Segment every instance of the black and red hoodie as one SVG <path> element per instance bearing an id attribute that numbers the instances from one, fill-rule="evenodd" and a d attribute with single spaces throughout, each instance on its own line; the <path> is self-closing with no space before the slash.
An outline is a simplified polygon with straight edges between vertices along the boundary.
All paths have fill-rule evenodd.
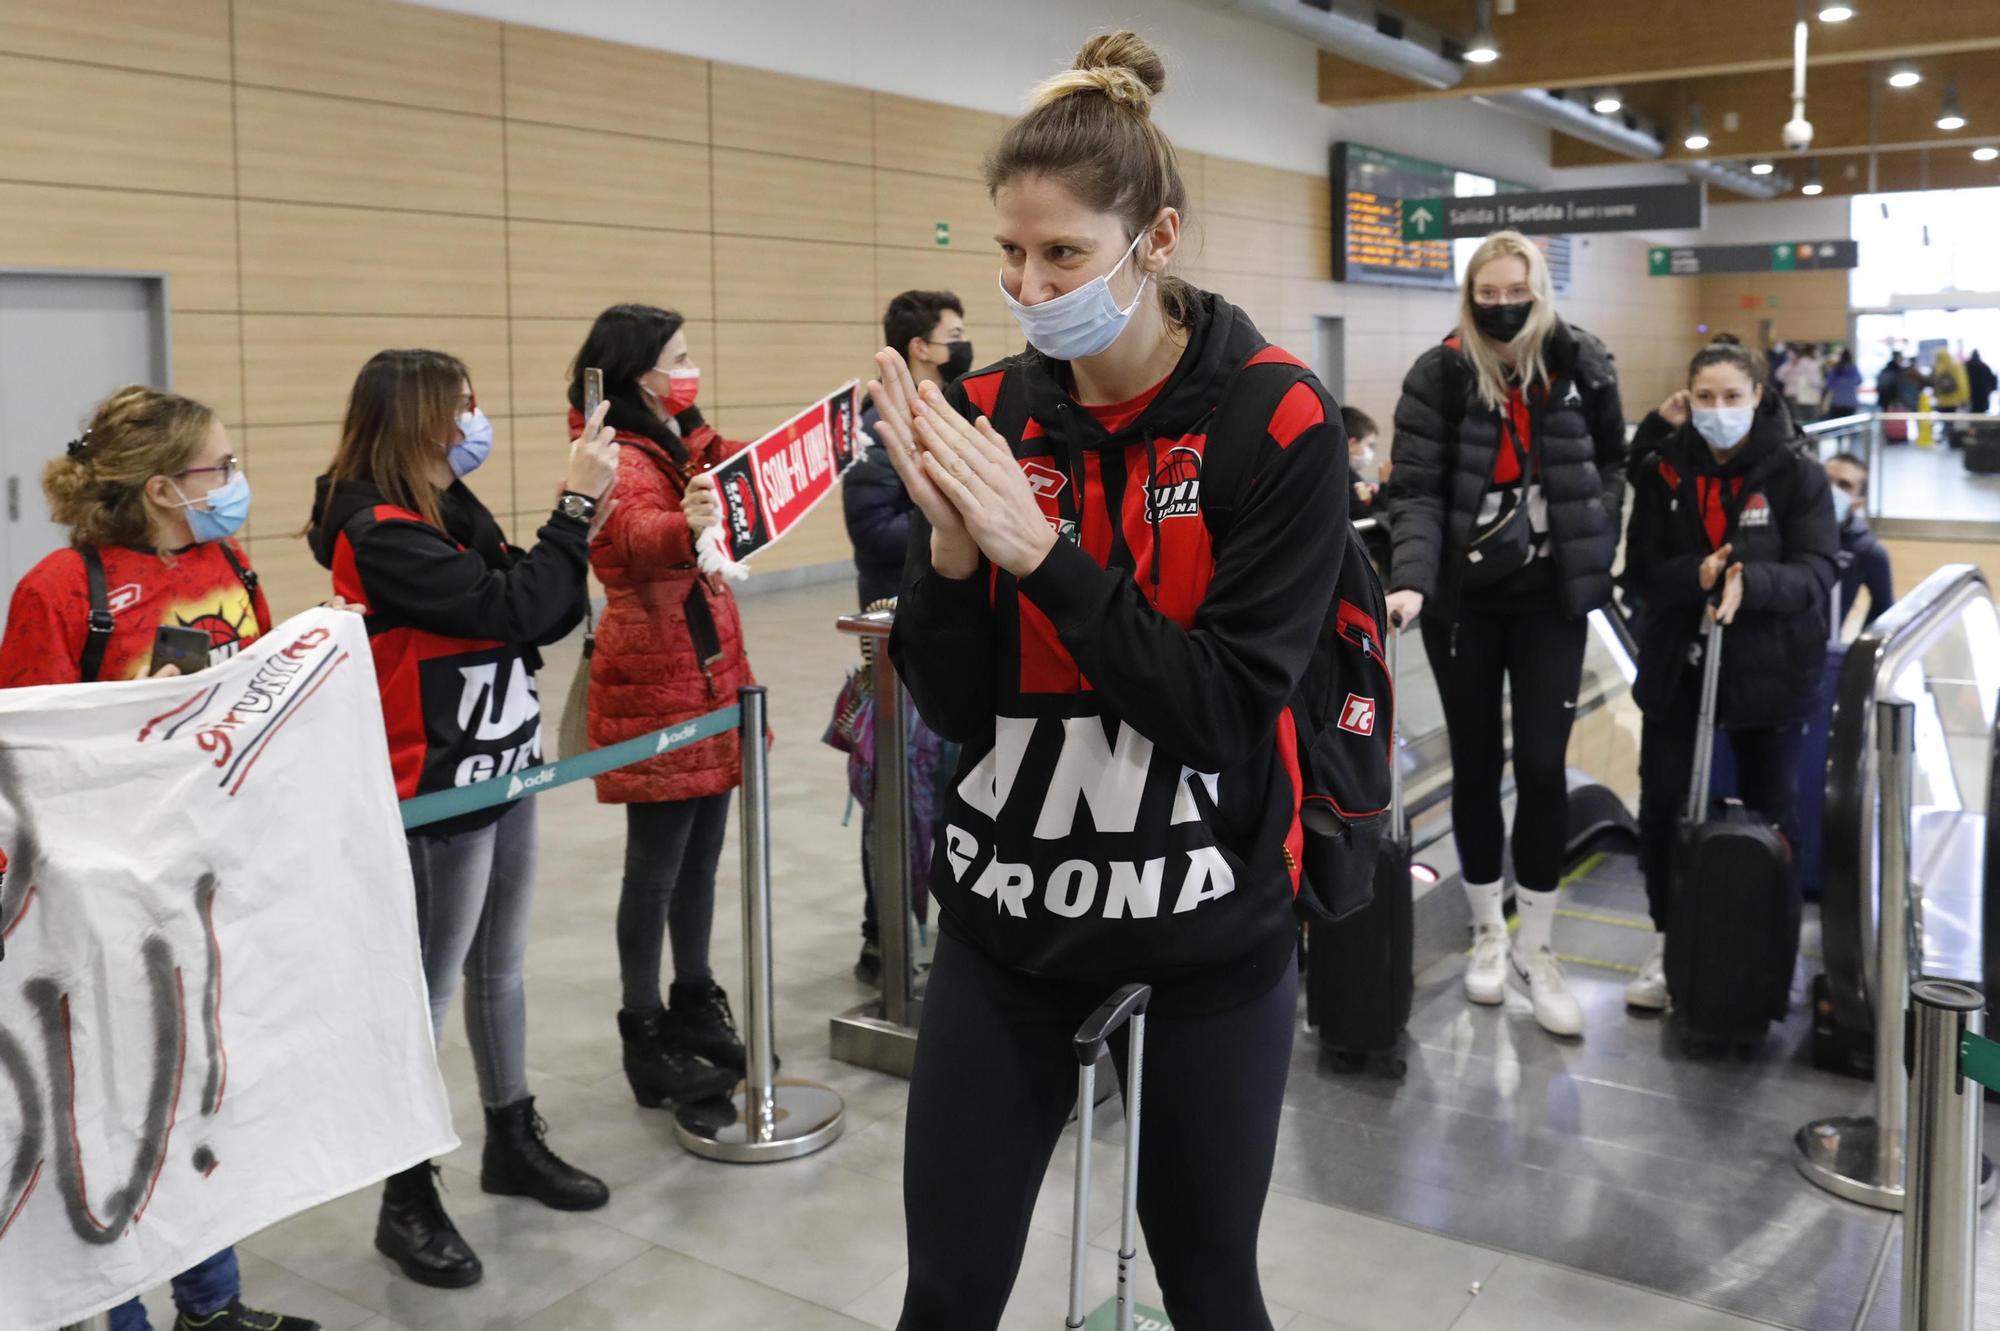
<path id="1" fill-rule="evenodd" d="M 948 580 L 930 567 L 928 525 L 917 515 L 890 651 L 925 720 L 964 751 L 940 817 L 931 881 L 952 933 L 1009 967 L 1050 979 L 1104 987 L 1135 980 L 1153 983 L 1165 1011 L 1218 1011 L 1260 994 L 1284 974 L 1296 937 L 1298 771 L 1279 724 L 1328 614 L 1346 538 L 1347 457 L 1336 406 L 1307 374 L 1255 425 L 1210 434 L 1225 388 L 1246 364 L 1293 357 L 1266 344 L 1246 316 L 1216 296 L 1201 294 L 1187 347 L 1172 374 L 1147 398 L 1110 408 L 1084 408 L 1070 395 L 1068 366 L 1030 352 L 961 379 L 949 395 L 961 412 L 993 416 L 1060 538 L 1038 570 L 1019 580 L 983 560 L 973 579 Z M 1218 550 L 1202 488 L 1203 463 L 1223 449 L 1255 450 L 1242 488 Z"/>
<path id="2" fill-rule="evenodd" d="M 584 616 L 588 524 L 553 513 L 529 552 L 509 546 L 493 516 L 461 481 L 441 495 L 441 527 L 387 502 L 373 482 L 356 480 L 334 483 L 320 477 L 309 540 L 318 562 L 332 570 L 334 593 L 365 606 L 399 798 L 453 788 L 541 763 L 540 703 L 533 674 L 541 664 L 539 647 L 562 639 Z M 473 830 L 498 820 L 508 805 L 428 826 L 425 834 L 442 835 Z"/>

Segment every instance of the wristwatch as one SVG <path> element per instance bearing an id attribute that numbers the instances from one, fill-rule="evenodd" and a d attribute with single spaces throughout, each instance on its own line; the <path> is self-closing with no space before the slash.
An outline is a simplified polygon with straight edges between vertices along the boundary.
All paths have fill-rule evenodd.
<path id="1" fill-rule="evenodd" d="M 560 496 L 555 510 L 562 515 L 589 524 L 593 519 L 599 503 L 595 498 L 574 491 L 565 491 Z"/>

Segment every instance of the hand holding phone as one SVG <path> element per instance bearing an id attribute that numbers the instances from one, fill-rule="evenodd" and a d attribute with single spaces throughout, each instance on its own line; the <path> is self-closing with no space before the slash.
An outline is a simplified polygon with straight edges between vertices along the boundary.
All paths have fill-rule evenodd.
<path id="1" fill-rule="evenodd" d="M 582 407 L 582 413 L 587 423 L 596 415 L 598 406 L 603 399 L 603 371 L 598 368 L 585 368 L 584 373 L 584 401 Z"/>
<path id="2" fill-rule="evenodd" d="M 158 675 L 166 666 L 174 666 L 179 676 L 195 673 L 208 666 L 212 643 L 210 636 L 202 630 L 162 625 L 157 632 L 149 674 Z"/>

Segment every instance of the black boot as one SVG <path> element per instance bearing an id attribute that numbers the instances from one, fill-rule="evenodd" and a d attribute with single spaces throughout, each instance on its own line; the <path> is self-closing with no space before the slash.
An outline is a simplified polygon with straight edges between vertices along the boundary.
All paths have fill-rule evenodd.
<path id="1" fill-rule="evenodd" d="M 854 970 L 855 978 L 862 983 L 879 988 L 881 984 L 882 959 L 878 941 L 871 939 L 864 939 Z"/>
<path id="2" fill-rule="evenodd" d="M 609 1190 L 601 1180 L 570 1165 L 556 1156 L 546 1143 L 546 1123 L 535 1111 L 532 1096 L 503 1107 L 485 1109 L 487 1132 L 482 1162 L 481 1187 L 488 1193 L 505 1196 L 524 1196 L 561 1211 L 587 1211 L 603 1207 L 609 1200 Z"/>
<path id="3" fill-rule="evenodd" d="M 669 1046 L 696 1054 L 716 1065 L 743 1074 L 747 1069 L 746 1050 L 735 1025 L 726 993 L 712 980 L 693 983 L 673 982 L 670 987 L 665 1033 Z M 778 1058 L 773 1053 L 773 1071 L 778 1067 Z"/>
<path id="4" fill-rule="evenodd" d="M 435 1166 L 426 1162 L 391 1177 L 386 1181 L 375 1243 L 378 1250 L 395 1262 L 409 1279 L 434 1288 L 463 1288 L 479 1283 L 484 1272 L 480 1261 L 457 1231 L 444 1210 L 436 1188 Z"/>
<path id="5" fill-rule="evenodd" d="M 685 1103 L 727 1095 L 738 1080 L 735 1074 L 711 1065 L 677 1047 L 670 1047 L 666 1032 L 667 1014 L 662 1007 L 646 1012 L 621 1010 L 617 1019 L 624 1046 L 624 1070 L 639 1106 L 656 1109 L 666 1102 Z"/>

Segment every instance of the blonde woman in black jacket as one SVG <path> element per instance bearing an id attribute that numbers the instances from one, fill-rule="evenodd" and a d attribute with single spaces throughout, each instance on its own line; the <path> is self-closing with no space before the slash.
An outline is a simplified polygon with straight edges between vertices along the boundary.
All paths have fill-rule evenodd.
<path id="1" fill-rule="evenodd" d="M 1624 422 L 1612 356 L 1599 340 L 1556 317 L 1547 265 L 1539 249 L 1517 232 L 1488 236 L 1468 264 L 1457 329 L 1412 366 L 1396 411 L 1391 480 L 1384 493 L 1394 544 L 1387 606 L 1398 623 L 1418 619 L 1444 710 L 1452 759 L 1454 832 L 1476 933 L 1464 987 L 1473 1003 L 1501 1004 L 1510 972 L 1527 992 L 1539 1025 L 1558 1037 L 1582 1034 L 1581 1013 L 1554 954 L 1551 938 L 1567 825 L 1566 749 L 1581 678 L 1589 612 L 1609 601 L 1624 485 Z M 1520 930 L 1511 947 L 1503 911 L 1501 777 L 1508 750 L 1502 727 L 1502 689 L 1511 689 L 1517 806 L 1512 839 Z"/>

